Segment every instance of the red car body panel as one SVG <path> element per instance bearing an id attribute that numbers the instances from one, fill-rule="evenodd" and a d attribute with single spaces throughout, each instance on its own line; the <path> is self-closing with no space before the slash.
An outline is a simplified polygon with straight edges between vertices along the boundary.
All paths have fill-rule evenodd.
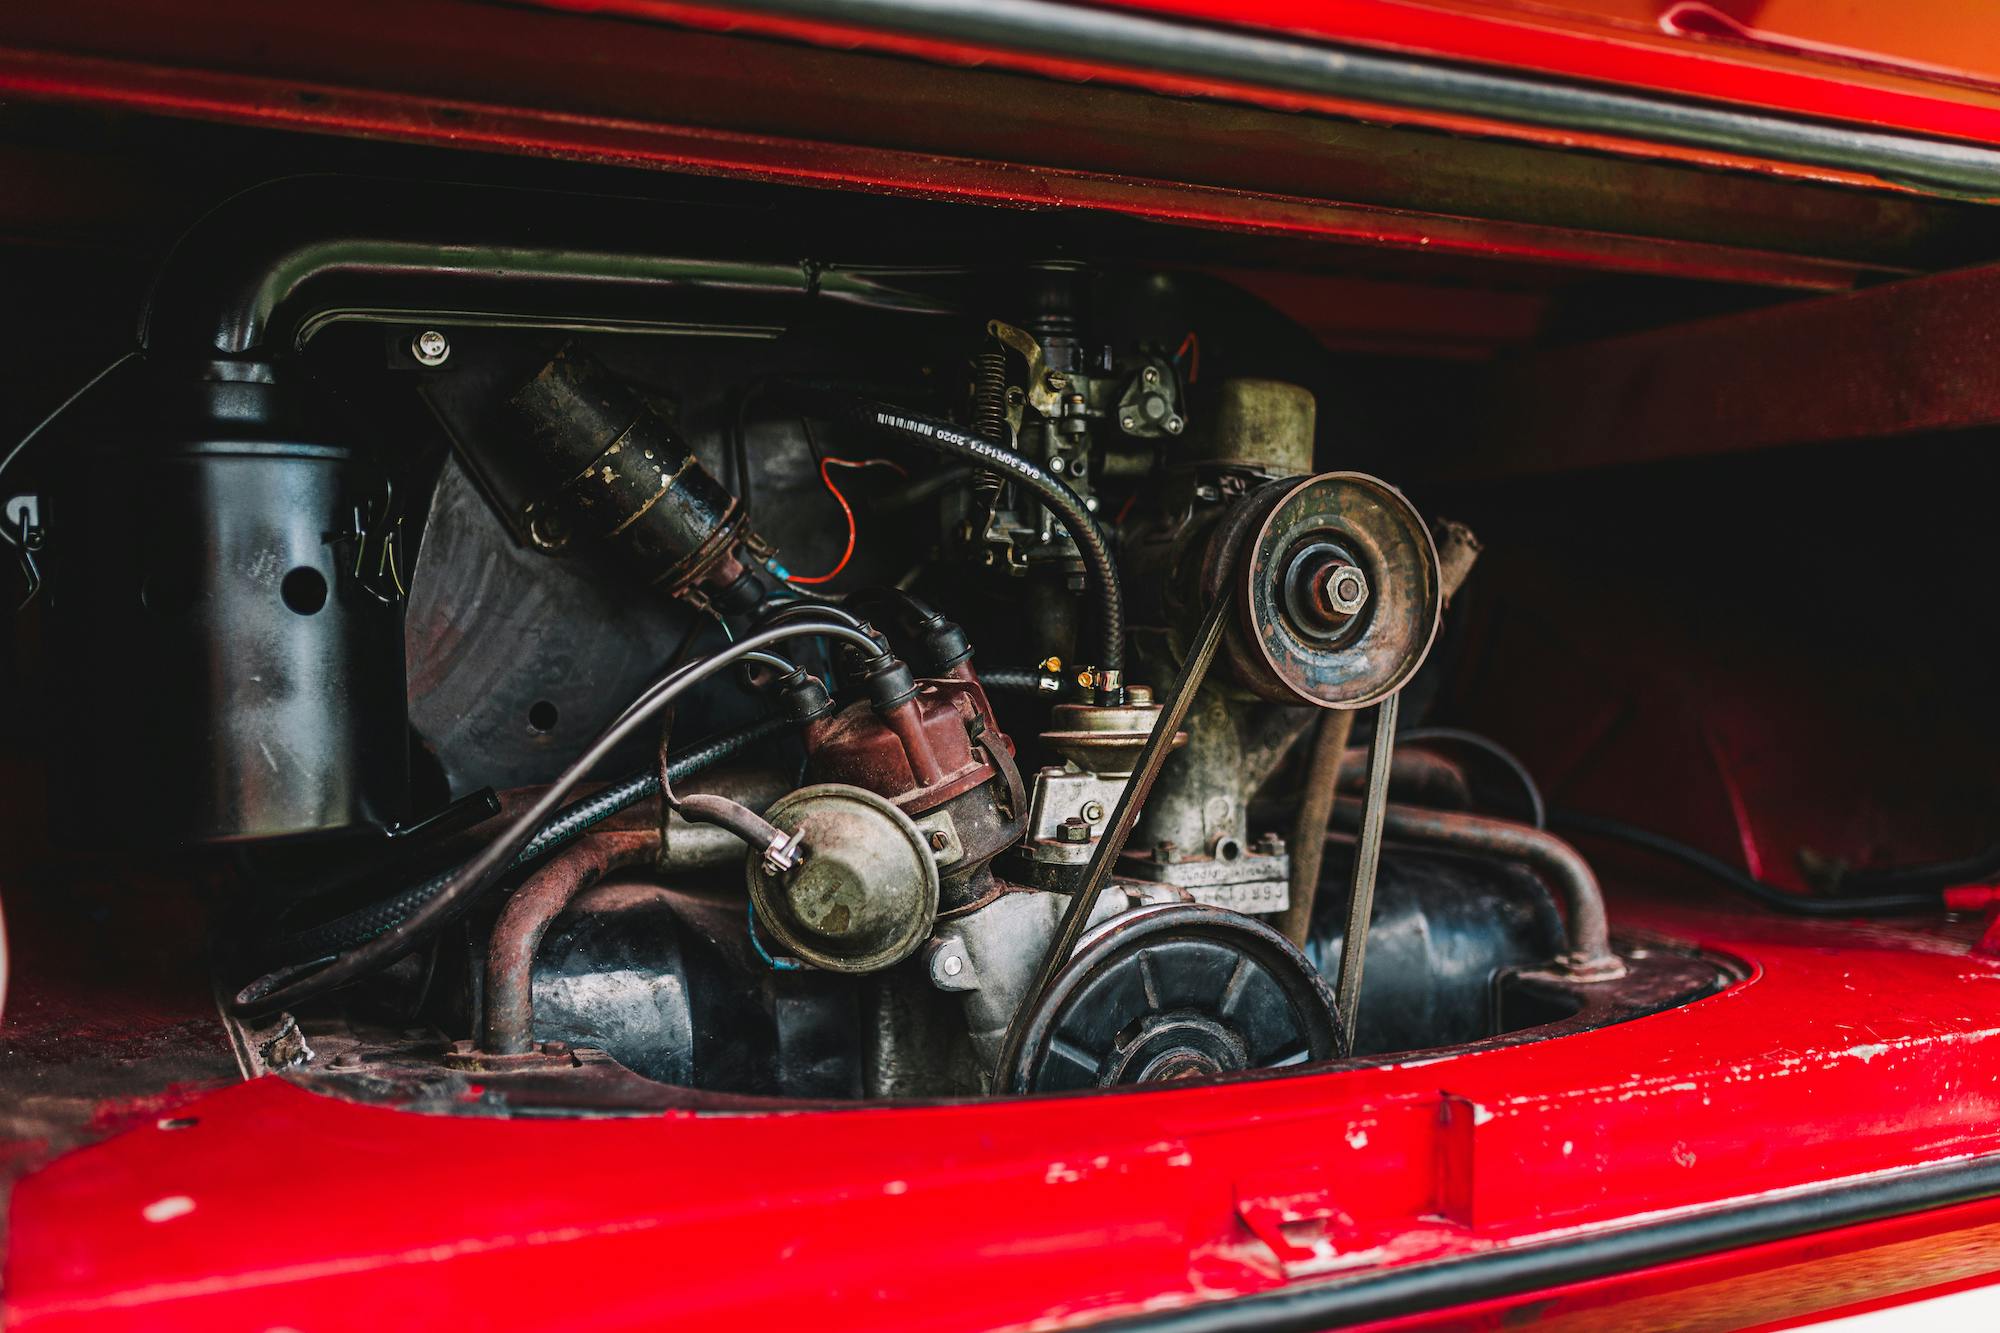
<path id="1" fill-rule="evenodd" d="M 1800 923 L 1757 912 L 1640 861 L 1607 868 L 1614 923 L 1738 959 L 1744 978 L 1712 998 L 1620 1026 L 1555 1041 L 1179 1091 L 967 1105 L 713 1113 L 577 1122 L 421 1116 L 338 1100 L 273 1077 L 102 1108 L 103 1142 L 49 1159 L 15 1185 L 7 1242 L 5 1319 L 19 1330 L 405 1326 L 757 1327 L 804 1318 L 827 1330 L 1045 1328 L 1416 1272 L 1507 1250 L 1533 1251 L 2000 1156 L 2000 965 L 1978 947 L 1986 922 Z M 1688 276 L 1832 292 L 1899 274 L 1742 243 L 1631 239 L 1584 229 L 1383 209 L 1324 189 L 1246 188 L 1221 179 L 1223 147 L 1193 142 L 1181 177 L 1114 137 L 1060 162 L 1020 130 L 953 154 L 927 144 L 864 93 L 811 83 L 831 50 L 862 50 L 1291 111 L 1344 114 L 1842 184 L 1868 180 L 1857 172 L 1439 113 L 1396 110 L 818 19 L 639 0 L 551 0 L 511 7 L 420 1 L 293 10 L 211 3 L 193 14 L 119 3 L 0 16 L 0 91 L 10 97 L 457 147 L 1029 207 L 1098 209 L 1209 227 L 1581 269 Z M 1132 10 L 1981 144 L 2000 144 L 2000 52 L 1974 46 L 1943 67 L 1932 34 L 1953 5 L 1903 6 L 1901 26 L 1766 29 L 1739 13 L 1737 39 L 1664 28 L 1649 6 L 1135 1 Z M 2000 1270 L 2000 1198 L 1985 1196 L 1518 1290 L 1381 1321 L 1380 1326 L 1742 1327 L 1982 1282 Z M 1788 796 L 1749 719 L 1720 723 L 1713 780 L 1661 818 L 1691 838 L 1785 879 L 1767 848 L 1841 839 L 1844 817 Z M 9 1026 L 54 1044 L 80 1018 L 135 1044 L 198 1041 L 205 998 L 146 988 L 85 1001 L 60 982 L 61 940 L 31 919 L 16 923 Z M 678 92 L 647 83 L 648 63 L 716 52 L 714 30 L 789 38 Z M 1956 847 L 1977 832 L 1945 812 L 1918 821 L 1910 856 Z M 751 117 L 719 100 L 727 80 L 754 75 L 775 99 Z M 1634 804 L 1657 800 L 1637 759 L 1611 781 Z"/>
<path id="2" fill-rule="evenodd" d="M 346 1103 L 269 1077 L 169 1106 L 147 1105 L 127 1132 L 51 1163 L 16 1186 L 7 1284 L 9 1325 L 20 1329 L 285 1327 L 350 1328 L 446 1320 L 457 1326 L 756 1327 L 807 1310 L 826 1329 L 1026 1327 L 1167 1308 L 1530 1245 L 1990 1154 L 2000 1148 L 2000 1028 L 1982 994 L 2000 983 L 2000 963 L 1968 955 L 1969 924 L 1949 933 L 1895 926 L 1773 921 L 1696 896 L 1687 906 L 1621 901 L 1624 922 L 1735 955 L 1750 975 L 1718 996 L 1618 1027 L 1556 1041 L 1357 1070 L 1172 1092 L 975 1105 L 570 1122 L 462 1120 Z M 1526 1313 L 1657 1320 L 1711 1301 L 1736 1327 L 1988 1273 L 2000 1204 L 1986 1200 L 1489 1303 L 1479 1318 L 1506 1324 Z"/>

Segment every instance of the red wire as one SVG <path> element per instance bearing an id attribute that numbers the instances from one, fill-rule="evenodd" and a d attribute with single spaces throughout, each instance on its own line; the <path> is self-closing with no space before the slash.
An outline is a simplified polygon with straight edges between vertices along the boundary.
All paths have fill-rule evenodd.
<path id="1" fill-rule="evenodd" d="M 1200 349 L 1196 332 L 1190 331 L 1184 339 L 1175 355 L 1176 362 L 1187 357 L 1187 379 L 1190 384 L 1194 383 L 1198 378 L 1200 362 Z"/>
<path id="2" fill-rule="evenodd" d="M 873 466 L 889 467 L 904 477 L 908 476 L 907 470 L 901 465 L 887 459 L 879 458 L 856 460 L 829 457 L 821 459 L 820 470 L 822 480 L 841 508 L 846 522 L 847 534 L 845 547 L 838 561 L 831 570 L 824 574 L 813 576 L 787 575 L 788 581 L 795 584 L 812 585 L 824 584 L 835 578 L 845 569 L 853 554 L 857 538 L 857 526 L 854 514 L 846 498 L 832 480 L 828 468 L 835 465 L 857 469 Z"/>

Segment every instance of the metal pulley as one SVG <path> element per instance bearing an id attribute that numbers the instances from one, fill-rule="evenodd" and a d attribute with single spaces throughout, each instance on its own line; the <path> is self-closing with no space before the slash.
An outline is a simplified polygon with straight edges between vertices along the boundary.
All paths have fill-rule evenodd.
<path id="1" fill-rule="evenodd" d="M 863 788 L 828 782 L 795 790 L 772 805 L 763 817 L 782 831 L 803 838 L 803 860 L 790 870 L 775 870 L 756 857 L 748 860 L 748 887 L 758 924 L 804 961 L 831 971 L 858 973 L 886 968 L 912 955 L 929 934 L 939 908 L 940 875 L 930 842 L 909 816 L 885 798 Z"/>
<path id="2" fill-rule="evenodd" d="M 1225 577 L 1235 584 L 1239 615 L 1223 646 L 1230 675 L 1265 699 L 1353 710 L 1379 701 L 1401 687 L 1424 661 L 1437 632 L 1442 604 L 1438 554 L 1426 523 L 1399 490 L 1359 472 L 1332 472 L 1270 484 L 1238 504 L 1221 522 L 1210 541 L 1203 565 L 1204 594 L 1213 597 Z"/>
<path id="3" fill-rule="evenodd" d="M 1018 1017 L 1024 1037 L 1002 1080 L 1007 1091 L 1050 1092 L 1217 1077 L 1332 1058 L 1340 1052 L 1340 1030 L 1331 993 L 1310 963 L 1276 931 L 1251 917 L 1197 903 L 1141 908 L 1113 918 L 1086 934 L 1032 1013 Z"/>

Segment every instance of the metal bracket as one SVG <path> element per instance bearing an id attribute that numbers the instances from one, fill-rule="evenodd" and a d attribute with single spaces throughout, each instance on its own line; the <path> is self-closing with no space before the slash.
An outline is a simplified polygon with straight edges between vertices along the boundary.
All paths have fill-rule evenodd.
<path id="1" fill-rule="evenodd" d="M 941 808 L 911 820 L 930 846 L 933 859 L 941 870 L 964 859 L 964 847 L 949 811 Z"/>
<path id="2" fill-rule="evenodd" d="M 1165 701 L 1095 849 L 1080 884 L 1070 900 L 1004 1040 L 996 1068 L 995 1087 L 1010 1085 L 1008 1073 L 1019 1060 L 1028 1025 L 1026 1018 L 1036 1012 L 1055 977 L 1074 952 L 1089 923 L 1092 910 L 1154 784 L 1220 646 L 1236 605 L 1235 585 L 1225 577 L 1221 592 L 1212 600 L 1198 628 L 1170 697 Z"/>
<path id="3" fill-rule="evenodd" d="M 1049 370 L 1044 350 L 1032 336 L 1019 328 L 994 320 L 987 324 L 989 334 L 1020 355 L 1027 364 L 1026 398 L 1028 404 L 1045 417 L 1053 419 L 1061 414 L 1062 390 L 1067 384 L 1052 382 L 1052 378 L 1061 378 Z"/>
<path id="4" fill-rule="evenodd" d="M 4 510 L 4 520 L 14 529 L 11 533 L 0 531 L 15 548 L 23 576 L 25 591 L 16 608 L 17 612 L 27 607 L 37 596 L 43 581 L 35 555 L 44 545 L 45 533 L 40 523 L 39 496 L 32 494 L 20 494 L 7 499 Z"/>

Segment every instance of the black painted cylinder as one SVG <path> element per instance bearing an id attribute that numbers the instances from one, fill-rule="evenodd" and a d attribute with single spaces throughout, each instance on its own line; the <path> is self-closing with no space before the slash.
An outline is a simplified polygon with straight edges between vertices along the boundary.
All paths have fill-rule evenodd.
<path id="1" fill-rule="evenodd" d="M 744 525 L 744 513 L 736 498 L 700 464 L 675 428 L 638 393 L 593 359 L 568 350 L 552 360 L 509 400 L 551 488 L 528 509 L 530 532 L 537 545 L 555 554 L 589 542 L 609 545 L 642 578 L 670 595 L 679 595 L 713 575 L 736 576 L 732 548 Z"/>

